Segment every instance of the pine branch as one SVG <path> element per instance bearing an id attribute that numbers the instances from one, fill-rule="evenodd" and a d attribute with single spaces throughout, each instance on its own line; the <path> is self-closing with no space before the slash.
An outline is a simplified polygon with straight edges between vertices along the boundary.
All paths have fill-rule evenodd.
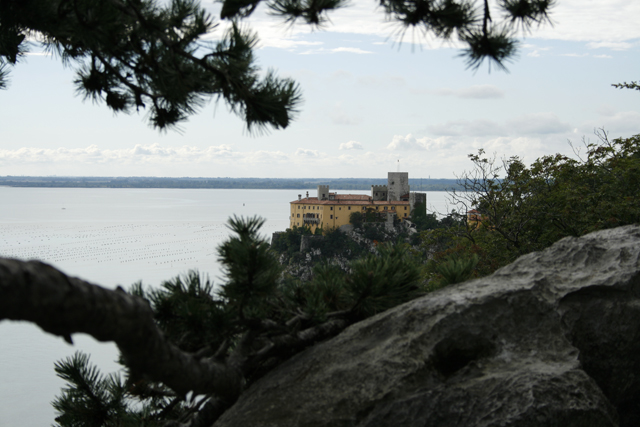
<path id="1" fill-rule="evenodd" d="M 187 353 L 183 352 L 166 340 L 154 322 L 152 310 L 144 300 L 121 291 L 112 291 L 76 278 L 69 277 L 52 267 L 39 261 L 24 261 L 0 258 L 0 319 L 31 321 L 41 327 L 44 331 L 63 337 L 69 341 L 71 334 L 81 332 L 89 334 L 99 341 L 112 341 L 116 343 L 127 366 L 135 373 L 163 383 L 183 395 L 191 391 L 197 394 L 211 393 L 233 399 L 239 395 L 244 380 L 238 370 L 208 359 L 199 360 Z"/>

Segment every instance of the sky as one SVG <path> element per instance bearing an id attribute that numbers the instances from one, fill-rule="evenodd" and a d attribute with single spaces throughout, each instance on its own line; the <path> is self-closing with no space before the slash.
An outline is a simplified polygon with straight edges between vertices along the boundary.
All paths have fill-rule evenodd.
<path id="1" fill-rule="evenodd" d="M 301 86 L 304 100 L 295 121 L 288 129 L 250 135 L 241 119 L 230 113 L 223 102 L 211 102 L 181 126 L 181 131 L 158 132 L 148 125 L 144 114 L 115 115 L 103 104 L 94 104 L 75 93 L 73 68 L 65 68 L 57 58 L 41 54 L 37 45 L 11 72 L 9 88 L 0 92 L 0 175 L 316 178 L 384 178 L 389 171 L 407 171 L 411 178 L 454 178 L 473 167 L 467 156 L 482 149 L 498 158 L 520 156 L 527 164 L 544 155 L 559 153 L 573 156 L 572 145 L 579 150 L 584 141 L 595 142 L 594 130 L 602 128 L 613 138 L 640 134 L 640 91 L 614 89 L 610 84 L 640 79 L 640 3 L 636 0 L 559 0 L 551 15 L 553 24 L 535 28 L 521 40 L 520 51 L 505 73 L 484 63 L 477 71 L 467 69 L 457 45 L 424 38 L 419 32 L 407 32 L 400 41 L 397 24 L 387 22 L 374 1 L 353 0 L 350 6 L 331 13 L 331 23 L 320 31 L 301 24 L 289 27 L 259 8 L 247 24 L 261 36 L 257 62 L 263 70 L 274 69 L 279 76 L 294 78 Z M 209 0 L 201 3 L 215 15 L 218 6 Z M 220 28 L 208 37 L 220 37 Z"/>

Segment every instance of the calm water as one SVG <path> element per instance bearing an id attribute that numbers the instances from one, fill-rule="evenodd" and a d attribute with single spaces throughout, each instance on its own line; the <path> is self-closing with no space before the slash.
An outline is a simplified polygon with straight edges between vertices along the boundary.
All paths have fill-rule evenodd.
<path id="1" fill-rule="evenodd" d="M 216 248 L 230 234 L 225 224 L 230 215 L 261 216 L 267 220 L 263 230 L 265 237 L 288 226 L 289 202 L 296 199 L 304 190 L 106 189 L 57 189 L 0 187 L 0 257 L 39 259 L 52 264 L 66 273 L 109 288 L 119 285 L 127 286 L 141 279 L 145 285 L 158 286 L 162 281 L 195 268 L 219 282 L 220 271 L 216 259 Z M 61 339 L 44 333 L 31 324 L 3 321 L 0 325 L 0 427 L 21 426 L 46 426 L 54 423 L 54 412 L 49 402 L 58 394 L 63 382 L 55 377 L 53 363 L 80 350 L 91 354 L 91 359 L 105 374 L 116 370 L 117 351 L 113 344 L 103 344 L 80 334 L 73 335 L 75 345 L 71 346 Z M 429 210 L 446 211 L 446 193 L 432 192 L 427 195 Z"/>

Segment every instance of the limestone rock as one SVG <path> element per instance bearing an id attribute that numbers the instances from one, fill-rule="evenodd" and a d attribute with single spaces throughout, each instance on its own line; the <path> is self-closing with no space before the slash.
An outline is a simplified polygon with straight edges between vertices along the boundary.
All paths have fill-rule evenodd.
<path id="1" fill-rule="evenodd" d="M 214 427 L 354 427 L 540 426 L 640 426 L 640 226 L 629 226 L 561 240 L 545 251 L 526 255 L 490 276 L 440 290 L 351 326 L 337 337 L 300 353 L 251 386 Z"/>

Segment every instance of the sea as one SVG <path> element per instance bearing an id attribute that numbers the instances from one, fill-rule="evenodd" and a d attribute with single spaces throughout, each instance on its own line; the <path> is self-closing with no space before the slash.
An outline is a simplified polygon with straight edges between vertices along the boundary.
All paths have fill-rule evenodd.
<path id="1" fill-rule="evenodd" d="M 25 260 L 36 259 L 49 263 L 67 274 L 112 289 L 118 286 L 125 288 L 140 280 L 146 287 L 158 287 L 164 281 L 194 270 L 218 284 L 224 281 L 217 257 L 217 248 L 230 234 L 227 224 L 228 218 L 260 216 L 266 220 L 261 232 L 265 239 L 270 240 L 272 233 L 285 230 L 289 224 L 289 203 L 308 191 L 315 196 L 315 189 L 285 190 L 215 189 L 136 189 L 24 188 L 0 187 L 0 256 Z M 37 427 L 54 425 L 56 414 L 50 403 L 65 385 L 54 373 L 54 362 L 72 356 L 77 350 L 90 354 L 91 362 L 106 374 L 118 371 L 116 346 L 110 343 L 101 343 L 83 334 L 74 334 L 72 345 L 25 322 L 13 322 L 0 320 L 0 427 Z M 445 192 L 427 192 L 427 211 L 442 213 L 449 211 Z M 348 193 L 369 194 L 365 190 Z"/>

